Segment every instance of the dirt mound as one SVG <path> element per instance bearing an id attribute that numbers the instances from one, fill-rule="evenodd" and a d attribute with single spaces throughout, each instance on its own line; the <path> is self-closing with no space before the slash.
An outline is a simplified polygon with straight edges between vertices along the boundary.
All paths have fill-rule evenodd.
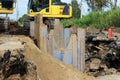
<path id="1" fill-rule="evenodd" d="M 95 79 L 98 80 L 120 80 L 120 76 L 118 75 L 108 75 L 104 76 L 101 76 Z"/>
<path id="2" fill-rule="evenodd" d="M 42 80 L 94 80 L 94 77 L 88 76 L 87 75 L 80 72 L 70 67 L 65 66 L 64 64 L 51 56 L 50 54 L 46 53 L 45 53 L 41 51 L 35 46 L 30 38 L 23 36 L 18 36 L 8 37 L 4 36 L 6 37 L 2 36 L 4 37 L 0 37 L 0 41 L 19 41 L 26 42 L 25 51 L 25 59 L 28 61 L 30 61 L 36 64 L 37 68 L 37 72 L 39 76 L 41 79 Z M 19 75 L 18 76 L 19 78 Z"/>
<path id="3" fill-rule="evenodd" d="M 80 72 L 76 70 L 75 70 L 72 68 L 66 66 L 62 63 L 56 59 L 51 56 L 51 55 L 40 51 L 34 44 L 28 43 L 27 44 L 26 48 L 25 51 L 26 49 L 26 54 L 27 60 L 31 60 L 35 62 L 37 66 L 38 75 L 39 74 L 41 79 L 44 80 L 93 80 L 93 77 L 87 76 L 87 75 Z"/>

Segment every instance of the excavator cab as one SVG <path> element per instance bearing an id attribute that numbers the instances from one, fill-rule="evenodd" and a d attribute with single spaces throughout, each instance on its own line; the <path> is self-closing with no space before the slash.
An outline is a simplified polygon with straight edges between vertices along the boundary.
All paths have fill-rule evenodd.
<path id="1" fill-rule="evenodd" d="M 13 14 L 14 10 L 13 6 L 14 2 L 14 0 L 0 0 L 0 14 Z"/>
<path id="2" fill-rule="evenodd" d="M 56 0 L 29 0 L 28 6 L 28 10 L 29 16 L 33 17 L 38 14 L 42 14 L 43 17 L 50 18 L 68 18 L 72 17 L 72 7 L 65 3 L 59 1 L 58 3 Z"/>

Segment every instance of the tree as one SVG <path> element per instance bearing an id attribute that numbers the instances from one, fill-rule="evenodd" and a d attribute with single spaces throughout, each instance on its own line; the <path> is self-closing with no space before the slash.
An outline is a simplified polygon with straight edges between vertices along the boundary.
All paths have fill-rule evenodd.
<path id="1" fill-rule="evenodd" d="M 114 1 L 110 0 L 109 5 L 110 3 L 110 8 L 112 9 L 116 9 L 117 8 L 117 4 L 118 0 L 112 0 Z"/>
<path id="2" fill-rule="evenodd" d="M 52 0 L 52 2 L 61 2 L 61 0 Z"/>
<path id="3" fill-rule="evenodd" d="M 17 22 L 18 24 L 18 26 L 23 26 L 24 22 L 24 20 L 29 19 L 29 15 L 28 17 L 26 14 L 24 15 L 20 18 L 19 19 Z"/>
<path id="4" fill-rule="evenodd" d="M 73 17 L 76 18 L 80 18 L 81 11 L 79 7 L 79 5 L 77 1 L 78 0 L 72 0 L 71 4 L 73 9 L 72 8 Z"/>
<path id="5" fill-rule="evenodd" d="M 108 7 L 109 3 L 111 0 L 86 0 L 88 5 L 91 9 L 93 11 L 102 11 L 104 7 Z"/>

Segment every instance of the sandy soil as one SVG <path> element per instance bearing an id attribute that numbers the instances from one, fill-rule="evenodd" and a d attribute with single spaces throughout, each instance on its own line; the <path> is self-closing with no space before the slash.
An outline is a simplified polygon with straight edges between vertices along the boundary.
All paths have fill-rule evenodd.
<path id="1" fill-rule="evenodd" d="M 88 76 L 85 74 L 65 65 L 61 62 L 54 58 L 49 54 L 41 51 L 36 47 L 31 39 L 27 37 L 23 36 L 8 36 L 10 37 L 2 36 L 4 37 L 0 37 L 0 41 L 2 42 L 3 41 L 21 41 L 26 43 L 25 50 L 25 56 L 27 60 L 31 61 L 37 65 L 37 72 L 39 76 L 41 79 L 42 80 L 94 80 L 94 77 Z"/>
<path id="2" fill-rule="evenodd" d="M 72 68 L 73 67 L 69 67 L 65 65 L 61 62 L 54 58 L 49 54 L 41 51 L 35 46 L 33 42 L 29 37 L 21 36 L 12 36 L 8 37 L 5 36 L 1 37 L 0 38 L 0 42 L 9 41 L 19 41 L 24 42 L 26 43 L 25 48 L 25 54 L 26 60 L 31 61 L 37 65 L 37 72 L 39 76 L 41 79 L 42 80 L 120 80 L 120 79 L 119 75 L 111 75 L 103 76 L 95 78 L 91 76 L 89 76 Z"/>

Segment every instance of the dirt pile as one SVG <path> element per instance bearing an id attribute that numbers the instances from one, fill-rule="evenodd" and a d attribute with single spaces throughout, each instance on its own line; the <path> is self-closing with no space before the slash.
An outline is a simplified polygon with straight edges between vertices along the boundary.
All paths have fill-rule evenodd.
<path id="1" fill-rule="evenodd" d="M 95 80 L 120 80 L 120 76 L 118 75 L 107 75 L 105 76 L 101 76 L 96 78 Z"/>
<path id="2" fill-rule="evenodd" d="M 0 80 L 39 80 L 37 74 L 36 69 L 36 65 L 33 63 L 29 61 L 25 60 L 25 56 L 24 47 L 23 48 L 24 43 L 17 42 L 13 42 L 3 41 L 2 43 L 1 41 L 0 48 Z"/>
<path id="3" fill-rule="evenodd" d="M 49 54 L 42 52 L 33 44 L 27 44 L 26 49 L 26 53 L 29 53 L 27 54 L 26 55 L 27 59 L 30 60 L 34 61 L 36 63 L 37 67 L 38 74 L 40 74 L 40 78 L 43 80 L 81 80 L 79 79 L 84 80 L 92 80 L 95 78 L 85 75 L 87 74 L 84 74 L 76 70 L 75 70 L 72 68 L 66 66 L 62 63 L 56 59 L 54 58 Z"/>
<path id="4" fill-rule="evenodd" d="M 36 67 L 37 66 L 33 63 L 26 60 L 25 61 L 24 50 L 18 49 L 16 49 L 12 50 L 14 49 L 10 50 L 0 51 L 0 54 L 2 54 L 4 55 L 0 55 L 0 65 L 1 63 L 0 68 L 0 80 L 39 80 L 37 76 Z"/>
<path id="5" fill-rule="evenodd" d="M 35 64 L 37 67 L 37 73 L 41 80 L 94 80 L 94 77 L 88 76 L 87 75 L 80 72 L 70 67 L 65 66 L 64 64 L 51 56 L 50 54 L 42 52 L 35 46 L 31 39 L 28 38 L 24 36 L 7 37 L 6 36 L 4 37 L 0 37 L 0 41 L 18 41 L 18 40 L 22 42 L 25 42 L 25 60 L 29 61 L 33 63 L 35 63 Z M 19 75 L 18 76 L 19 78 Z"/>
<path id="6" fill-rule="evenodd" d="M 24 54 L 25 58 L 25 61 L 32 62 L 29 65 L 27 74 L 25 74 L 25 75 L 21 77 L 20 74 L 12 75 L 10 77 L 9 76 L 7 80 L 17 80 L 15 79 L 22 80 L 32 80 L 36 79 L 34 77 L 40 78 L 42 80 L 111 80 L 111 78 L 116 78 L 113 80 L 119 80 L 119 76 L 115 75 L 108 76 L 104 76 L 95 78 L 91 76 L 89 76 L 72 68 L 73 67 L 69 67 L 65 65 L 61 62 L 51 56 L 50 54 L 40 51 L 33 42 L 30 38 L 23 36 L 13 36 L 9 37 L 3 36 L 4 37 L 0 37 L 0 40 L 1 42 L 6 41 L 20 41 L 25 43 L 25 50 Z M 100 64 L 99 58 L 98 57 L 97 60 L 94 60 L 95 59 L 97 58 L 94 58 L 93 60 L 93 63 L 91 66 L 92 67 L 96 69 L 99 68 L 98 64 Z M 36 71 L 38 72 L 34 72 L 33 68 L 31 68 L 32 63 L 34 63 L 36 66 Z M 116 72 L 113 68 L 111 71 L 107 71 L 110 72 L 112 71 L 113 73 Z M 98 71 L 94 73 L 97 75 L 99 75 L 99 71 Z M 94 62 L 96 66 L 97 63 L 97 65 L 98 66 L 94 67 Z M 37 73 L 38 75 L 37 77 L 36 75 Z M 110 79 L 107 78 L 110 77 Z M 104 66 L 103 64 L 102 66 Z M 91 72 L 90 74 L 92 74 Z M 34 73 L 35 75 L 33 75 Z M 2 77 L 1 75 L 0 77 Z"/>

